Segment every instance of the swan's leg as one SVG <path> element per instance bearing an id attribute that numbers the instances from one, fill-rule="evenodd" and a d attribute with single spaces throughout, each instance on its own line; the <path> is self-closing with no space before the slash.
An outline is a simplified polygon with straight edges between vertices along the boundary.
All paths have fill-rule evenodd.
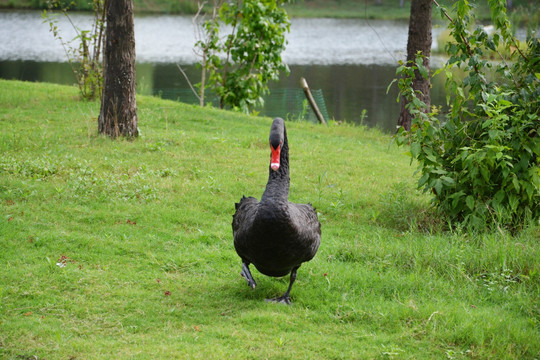
<path id="1" fill-rule="evenodd" d="M 289 305 L 291 304 L 290 296 L 290 292 L 295 281 L 297 276 L 297 271 L 300 266 L 296 266 L 298 267 L 293 268 L 291 272 L 289 286 L 287 290 L 282 296 L 275 298 L 271 299 L 267 299 L 267 302 L 274 302 L 281 303 Z"/>
<path id="2" fill-rule="evenodd" d="M 254 290 L 257 284 L 253 278 L 249 268 L 249 263 L 243 262 L 242 263 L 242 267 L 241 274 L 246 280 L 249 286 Z"/>

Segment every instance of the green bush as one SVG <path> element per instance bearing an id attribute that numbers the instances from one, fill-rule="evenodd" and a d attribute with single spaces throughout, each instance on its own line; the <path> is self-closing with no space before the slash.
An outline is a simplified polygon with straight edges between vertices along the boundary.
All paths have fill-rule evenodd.
<path id="1" fill-rule="evenodd" d="M 436 73 L 445 73 L 449 112 L 441 115 L 428 111 L 410 87 L 416 68 L 422 76 L 428 76 L 427 70 L 422 66 L 421 54 L 415 62 L 398 67 L 398 73 L 403 76 L 399 81 L 400 93 L 410 100 L 409 109 L 415 116 L 411 133 L 400 130 L 396 139 L 399 144 L 409 143 L 411 156 L 418 161 L 420 175 L 418 187 L 433 193 L 433 201 L 438 210 L 446 216 L 449 223 L 479 230 L 495 227 L 514 230 L 540 218 L 540 139 L 539 135 L 540 89 L 540 44 L 537 38 L 529 37 L 526 53 L 519 50 L 519 42 L 511 33 L 505 7 L 501 1 L 491 0 L 492 20 L 497 31 L 489 38 L 481 26 L 471 32 L 469 22 L 474 22 L 474 16 L 467 1 L 458 1 L 453 8 L 452 21 L 449 25 L 454 41 L 446 46 L 446 51 L 450 57 L 446 65 Z M 489 63 L 482 55 L 503 46 L 511 56 L 496 63 Z M 463 69 L 467 76 L 462 80 L 454 79 L 451 70 L 457 67 Z M 493 68 L 497 74 L 494 81 L 488 81 L 486 73 Z"/>
<path id="2" fill-rule="evenodd" d="M 94 15 L 93 22 L 91 30 L 85 30 L 78 27 L 72 22 L 69 14 L 74 10 L 80 10 L 76 2 L 74 1 L 66 5 L 64 0 L 47 0 L 48 9 L 43 10 L 42 17 L 45 23 L 48 23 L 50 30 L 63 47 L 72 71 L 77 81 L 81 97 L 88 100 L 93 100 L 101 96 L 103 85 L 103 72 L 101 59 L 101 55 L 104 43 L 103 40 L 105 29 L 105 0 L 94 0 L 79 3 L 90 4 Z M 63 38 L 61 34 L 61 30 L 58 26 L 58 21 L 57 14 L 62 13 L 69 21 L 77 35 L 70 41 Z M 77 48 L 71 44 L 78 44 Z"/>
<path id="3" fill-rule="evenodd" d="M 201 25 L 204 35 L 202 39 L 196 43 L 196 49 L 201 54 L 202 60 L 201 65 L 204 72 L 208 71 L 208 84 L 201 83 L 202 88 L 207 85 L 220 97 L 220 108 L 228 107 L 241 110 L 247 113 L 256 107 L 263 105 L 263 96 L 269 92 L 268 81 L 278 81 L 281 70 L 288 74 L 288 67 L 283 63 L 281 55 L 285 48 L 286 42 L 285 34 L 290 30 L 290 20 L 282 5 L 289 0 L 248 0 L 224 2 L 220 7 L 215 9 L 215 14 L 211 20 L 206 21 Z M 230 27 L 231 31 L 227 36 L 222 36 L 224 24 Z"/>

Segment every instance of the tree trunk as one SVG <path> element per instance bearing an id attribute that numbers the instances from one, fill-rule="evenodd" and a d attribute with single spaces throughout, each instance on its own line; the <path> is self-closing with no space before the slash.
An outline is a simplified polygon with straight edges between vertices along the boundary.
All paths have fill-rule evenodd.
<path id="1" fill-rule="evenodd" d="M 424 56 L 423 64 L 429 72 L 429 60 L 432 41 L 431 25 L 432 7 L 432 0 L 412 0 L 411 5 L 407 49 L 407 63 L 415 60 L 417 51 L 421 51 Z M 416 71 L 414 80 L 412 86 L 420 100 L 426 104 L 428 109 L 430 108 L 430 79 L 424 79 L 418 71 Z M 401 109 L 398 121 L 398 128 L 403 127 L 406 131 L 410 131 L 411 127 L 412 119 L 411 115 L 406 106 L 408 102 L 402 96 L 401 101 Z"/>
<path id="2" fill-rule="evenodd" d="M 136 86 L 135 77 L 135 44 L 133 10 L 133 0 L 107 0 L 106 5 L 106 30 L 103 65 L 104 72 L 103 89 L 100 113 L 98 123 L 98 129 L 100 133 L 106 134 L 114 138 L 121 136 L 134 137 L 138 135 L 138 122 L 135 93 Z"/>

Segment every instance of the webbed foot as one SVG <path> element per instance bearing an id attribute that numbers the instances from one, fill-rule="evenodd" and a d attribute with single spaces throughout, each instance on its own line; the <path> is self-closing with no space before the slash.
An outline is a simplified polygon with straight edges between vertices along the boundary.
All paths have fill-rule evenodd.
<path id="1" fill-rule="evenodd" d="M 266 299 L 266 302 L 280 303 L 288 305 L 291 305 L 290 292 L 292 288 L 292 286 L 296 279 L 297 275 L 297 271 L 300 266 L 295 266 L 297 267 L 293 268 L 291 272 L 289 286 L 287 290 L 282 296 L 271 299 Z"/>
<path id="2" fill-rule="evenodd" d="M 288 294 L 284 294 L 283 296 L 270 299 L 266 299 L 266 302 L 279 303 L 287 305 L 291 305 L 292 303 L 290 298 Z"/>
<path id="3" fill-rule="evenodd" d="M 242 264 L 241 276 L 245 278 L 249 286 L 254 290 L 257 284 L 253 278 L 251 273 L 249 269 L 249 265 L 244 262 Z"/>

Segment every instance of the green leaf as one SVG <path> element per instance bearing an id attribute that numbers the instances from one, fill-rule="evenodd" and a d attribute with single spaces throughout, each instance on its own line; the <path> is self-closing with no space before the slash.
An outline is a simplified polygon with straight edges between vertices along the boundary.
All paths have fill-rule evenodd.
<path id="1" fill-rule="evenodd" d="M 451 186 L 455 185 L 455 183 L 454 179 L 451 178 L 447 176 L 441 176 L 441 179 L 446 185 Z"/>
<path id="2" fill-rule="evenodd" d="M 417 158 L 420 152 L 421 148 L 421 144 L 418 142 L 413 142 L 412 144 L 411 142 L 410 149 L 411 153 L 414 158 Z"/>
<path id="3" fill-rule="evenodd" d="M 427 182 L 429 178 L 429 173 L 424 173 L 420 178 L 418 181 L 418 188 L 423 187 Z"/>
<path id="4" fill-rule="evenodd" d="M 517 193 L 518 192 L 519 194 L 520 189 L 520 185 L 516 175 L 514 174 L 512 178 L 512 182 Z"/>
<path id="5" fill-rule="evenodd" d="M 434 182 L 433 186 L 438 196 L 439 194 L 439 197 L 442 193 L 442 189 L 443 185 L 441 180 L 439 179 L 438 179 Z"/>
<path id="6" fill-rule="evenodd" d="M 506 196 L 506 194 L 504 190 L 499 190 L 494 196 L 494 198 L 493 198 L 496 203 L 502 203 L 502 202 Z"/>
<path id="7" fill-rule="evenodd" d="M 467 206 L 471 211 L 474 210 L 475 201 L 473 197 L 470 195 L 469 194 L 466 198 L 466 204 Z"/>
<path id="8" fill-rule="evenodd" d="M 421 65 L 418 66 L 418 71 L 419 71 L 421 75 L 424 79 L 428 79 L 429 77 L 429 75 L 427 70 L 423 65 L 419 66 Z"/>
<path id="9" fill-rule="evenodd" d="M 415 63 L 418 68 L 421 67 L 423 67 L 423 56 L 421 54 L 417 54 L 415 59 Z"/>
<path id="10" fill-rule="evenodd" d="M 403 73 L 406 68 L 406 66 L 404 65 L 399 66 L 396 70 L 396 75 L 399 75 Z M 396 80 L 398 79 L 393 79 Z"/>
<path id="11" fill-rule="evenodd" d="M 386 94 L 388 94 L 392 85 L 396 82 L 397 82 L 397 80 L 395 77 L 388 86 L 387 89 Z M 399 98 L 398 96 L 398 100 L 399 102 Z"/>

